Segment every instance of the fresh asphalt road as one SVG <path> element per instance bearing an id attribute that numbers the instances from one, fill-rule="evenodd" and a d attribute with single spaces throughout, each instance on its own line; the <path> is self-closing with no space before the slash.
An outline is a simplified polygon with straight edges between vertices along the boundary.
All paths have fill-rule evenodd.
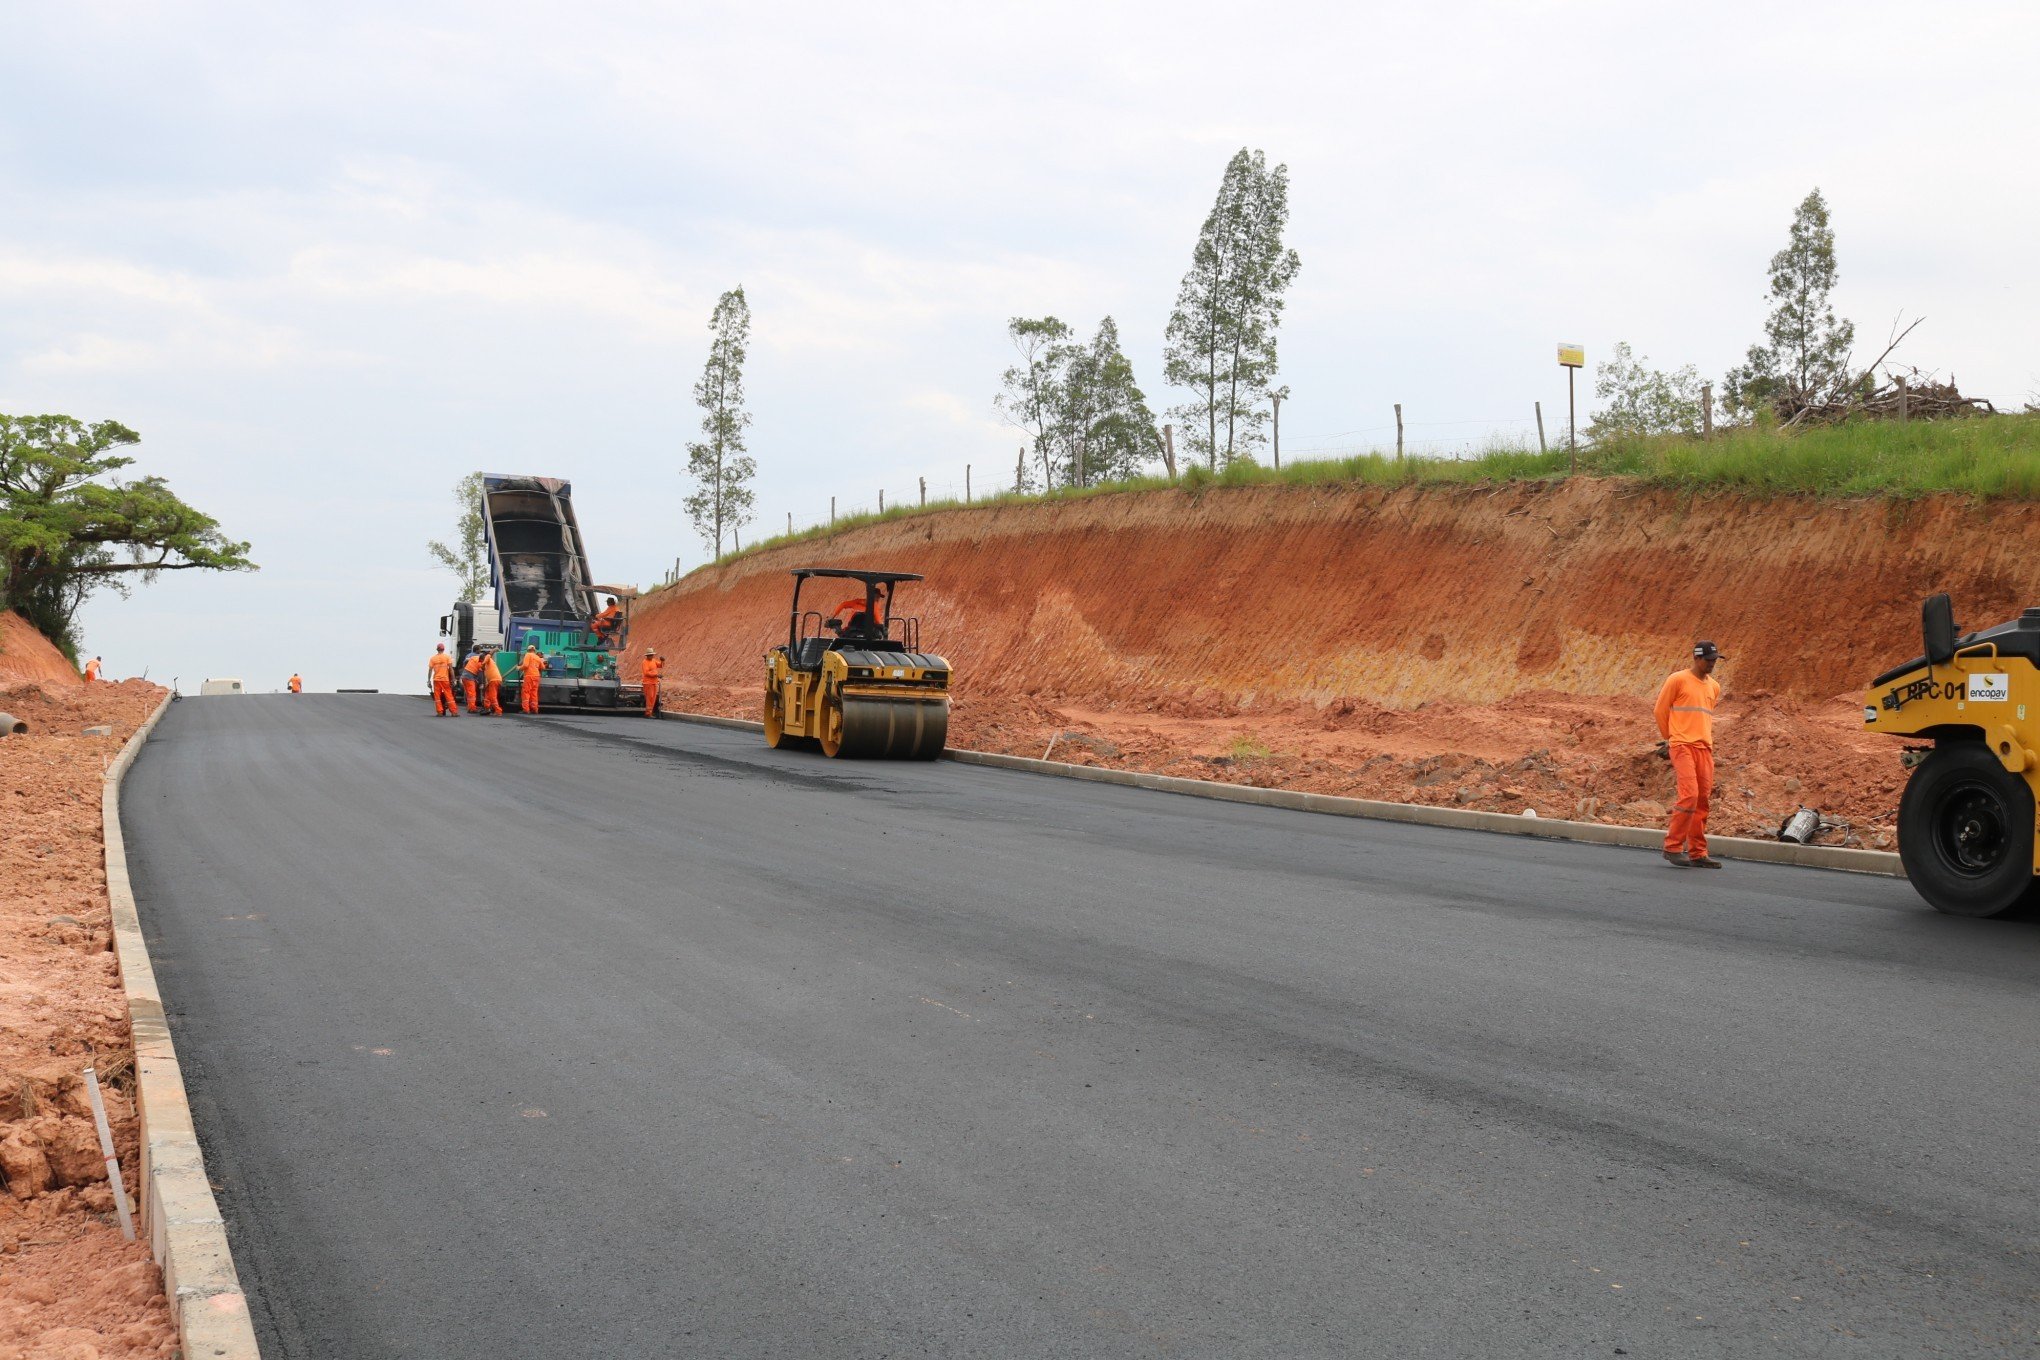
<path id="1" fill-rule="evenodd" d="M 1313 816 L 965 766 L 830 762 L 726 730 L 625 718 L 435 719 L 416 698 L 283 695 L 186 700 L 170 709 L 127 780 L 123 808 L 137 891 L 233 1244 L 269 1357 L 1372 1356 L 1903 1356 L 2031 1352 L 2040 1338 L 2040 926 L 1936 917 L 1899 881 L 1750 865 L 1687 873 L 1640 852 Z"/>

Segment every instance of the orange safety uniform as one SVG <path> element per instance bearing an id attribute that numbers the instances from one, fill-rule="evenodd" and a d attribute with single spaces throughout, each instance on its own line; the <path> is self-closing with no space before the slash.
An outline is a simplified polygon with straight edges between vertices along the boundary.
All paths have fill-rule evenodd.
<path id="1" fill-rule="evenodd" d="M 481 660 L 479 653 L 470 655 L 462 667 L 464 692 L 467 711 L 471 717 L 479 711 L 478 690 L 481 680 Z"/>
<path id="2" fill-rule="evenodd" d="M 288 689 L 293 695 L 301 693 L 302 689 L 302 682 L 301 678 L 298 674 L 294 673 L 290 678 L 288 682 Z"/>
<path id="3" fill-rule="evenodd" d="M 1676 779 L 1676 803 L 1672 810 L 1663 849 L 1669 853 L 1684 853 L 1696 859 L 1707 855 L 1706 830 L 1714 778 L 1712 739 L 1713 714 L 1721 692 L 1721 684 L 1711 676 L 1701 677 L 1683 668 L 1667 678 L 1656 701 L 1655 715 L 1660 735 L 1667 740 Z"/>
<path id="4" fill-rule="evenodd" d="M 88 681 L 96 681 L 99 677 L 101 666 L 99 659 L 94 658 L 85 665 L 84 672 L 84 678 Z"/>
<path id="5" fill-rule="evenodd" d="M 437 716 L 453 716 L 458 710 L 454 692 L 454 680 L 455 664 L 453 658 L 443 652 L 436 652 L 428 661 L 428 677 Z"/>
<path id="6" fill-rule="evenodd" d="M 645 703 L 645 716 L 650 717 L 655 715 L 657 707 L 660 678 L 663 667 L 663 659 L 653 655 L 643 658 L 641 678 Z"/>
<path id="7" fill-rule="evenodd" d="M 485 699 L 484 707 L 489 714 L 499 716 L 503 714 L 500 699 L 500 690 L 503 677 L 495 657 L 495 653 L 491 651 L 483 655 L 481 676 Z"/>
<path id="8" fill-rule="evenodd" d="M 609 643 L 612 635 L 620 625 L 621 612 L 617 604 L 612 602 L 591 621 L 591 628 L 600 642 Z"/>
<path id="9" fill-rule="evenodd" d="M 521 673 L 521 712 L 533 714 L 539 713 L 539 694 L 540 678 L 547 669 L 546 658 L 537 652 L 527 650 L 516 663 L 516 669 Z"/>

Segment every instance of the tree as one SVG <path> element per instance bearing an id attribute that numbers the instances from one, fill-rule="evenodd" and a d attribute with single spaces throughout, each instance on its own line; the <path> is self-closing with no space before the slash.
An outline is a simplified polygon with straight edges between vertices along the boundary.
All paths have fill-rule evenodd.
<path id="1" fill-rule="evenodd" d="M 1837 278 L 1833 233 L 1825 200 L 1817 187 L 1797 206 L 1787 245 L 1771 259 L 1769 293 L 1773 307 L 1765 325 L 1766 343 L 1751 346 L 1743 364 L 1729 370 L 1724 383 L 1724 404 L 1733 415 L 1746 416 L 1765 406 L 1784 402 L 1797 407 L 1833 392 L 1850 380 L 1849 359 L 1854 331 L 1852 322 L 1837 319 L 1828 298 Z"/>
<path id="2" fill-rule="evenodd" d="M 695 400 L 704 412 L 701 429 L 705 440 L 688 444 L 688 475 L 694 478 L 698 488 L 684 502 L 695 526 L 718 560 L 721 556 L 723 540 L 752 518 L 754 495 L 750 485 L 755 472 L 755 461 L 745 453 L 744 431 L 753 419 L 744 408 L 743 373 L 751 315 L 741 286 L 721 295 L 708 322 L 712 340 L 703 374 L 694 387 Z"/>
<path id="3" fill-rule="evenodd" d="M 1051 432 L 1061 398 L 1059 386 L 1069 359 L 1070 328 L 1053 315 L 1039 318 L 1010 318 L 1007 333 L 1022 362 L 1007 369 L 1002 378 L 1004 391 L 994 398 L 994 405 L 1009 421 L 1029 433 L 1038 458 L 1042 461 L 1044 485 L 1053 487 L 1054 455 Z M 1016 491 L 1029 490 L 1024 462 L 1016 476 Z"/>
<path id="4" fill-rule="evenodd" d="M 1165 381 L 1194 393 L 1191 401 L 1170 411 L 1182 420 L 1190 454 L 1205 456 L 1214 469 L 1257 447 L 1265 415 L 1259 397 L 1271 388 L 1278 368 L 1276 338 L 1286 291 L 1301 266 L 1297 253 L 1281 244 L 1288 217 L 1286 165 L 1268 169 L 1264 153 L 1243 148 L 1228 162 L 1214 206 L 1202 228 L 1165 334 Z"/>
<path id="5" fill-rule="evenodd" d="M 428 551 L 438 563 L 456 576 L 460 600 L 481 600 L 489 590 L 490 576 L 486 553 L 482 473 L 474 472 L 461 477 L 454 485 L 455 502 L 460 512 L 456 522 L 455 547 L 450 547 L 438 540 L 427 541 Z"/>
<path id="6" fill-rule="evenodd" d="M 1161 437 L 1129 360 L 1121 350 L 1116 324 L 1110 316 L 1103 319 L 1089 346 L 1072 346 L 1061 384 L 1061 402 L 1055 426 L 1064 484 L 1080 486 L 1134 476 L 1161 453 Z"/>
<path id="7" fill-rule="evenodd" d="M 1160 452 L 1161 438 L 1129 361 L 1122 350 L 1115 321 L 1107 316 L 1088 345 L 1076 341 L 1071 327 L 1054 317 L 1011 319 L 1007 331 L 1023 361 L 1004 372 L 1004 390 L 994 402 L 1009 420 L 1031 434 L 1044 487 L 1077 486 L 1134 475 Z"/>
<path id="8" fill-rule="evenodd" d="M 1697 368 L 1690 364 L 1671 372 L 1650 368 L 1647 356 L 1636 357 L 1627 342 L 1617 342 L 1610 357 L 1595 367 L 1595 395 L 1607 404 L 1593 413 L 1586 434 L 1591 442 L 1616 436 L 1682 433 L 1698 434 L 1702 428 L 1702 382 Z"/>
<path id="9" fill-rule="evenodd" d="M 215 521 L 174 496 L 160 476 L 125 480 L 116 475 L 136 460 L 111 451 L 139 443 L 139 434 L 111 420 L 89 425 L 63 415 L 20 417 L 0 415 L 0 607 L 18 610 L 53 643 L 74 652 L 76 612 L 95 590 L 108 585 L 125 595 L 132 577 L 149 584 L 164 570 L 255 570 L 246 555 L 250 545 L 225 539 Z"/>

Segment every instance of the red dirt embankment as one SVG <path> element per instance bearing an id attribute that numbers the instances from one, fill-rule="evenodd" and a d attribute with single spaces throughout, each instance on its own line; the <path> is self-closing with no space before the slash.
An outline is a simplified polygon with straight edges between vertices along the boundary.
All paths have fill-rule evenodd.
<path id="1" fill-rule="evenodd" d="M 785 636 L 789 567 L 827 564 L 921 571 L 930 581 L 903 589 L 901 610 L 921 616 L 925 644 L 958 667 L 951 744 L 1040 756 L 1052 738 L 1058 758 L 1357 795 L 1649 824 L 1670 794 L 1669 767 L 1651 757 L 1650 699 L 1700 635 L 1724 648 L 1718 829 L 1766 832 L 1802 801 L 1850 820 L 1868 844 L 1886 843 L 1901 781 L 1896 744 L 1860 734 L 1860 690 L 1875 673 L 1917 652 L 1917 600 L 1949 589 L 1964 621 L 1995 622 L 2040 599 L 2040 507 L 1943 498 L 1913 502 L 1690 494 L 1607 479 L 1490 487 L 1265 487 L 1119 494 L 1059 503 L 992 506 L 897 520 L 703 569 L 639 603 L 632 636 L 667 653 L 674 701 L 755 717 L 763 650 Z"/>
<path id="2" fill-rule="evenodd" d="M 97 1070 L 129 1193 L 137 1186 L 138 1123 L 131 1100 L 134 1047 L 112 943 L 101 836 L 101 778 L 105 765 L 158 703 L 164 690 L 142 681 L 86 685 L 41 636 L 9 629 L 0 663 L 0 708 L 30 723 L 30 734 L 0 739 L 0 1061 L 0 1360 L 52 1357 L 79 1360 L 170 1356 L 177 1345 L 160 1278 L 145 1245 L 122 1242 L 80 1072 L 89 1065 Z M 112 735 L 87 737 L 83 728 L 110 724 Z"/>
<path id="3" fill-rule="evenodd" d="M 0 686 L 26 683 L 64 685 L 83 684 L 83 678 L 59 650 L 42 637 L 37 630 L 17 613 L 0 610 Z"/>

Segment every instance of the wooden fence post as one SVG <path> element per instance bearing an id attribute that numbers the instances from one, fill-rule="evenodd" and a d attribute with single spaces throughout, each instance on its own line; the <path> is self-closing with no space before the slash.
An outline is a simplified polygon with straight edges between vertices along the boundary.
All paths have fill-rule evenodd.
<path id="1" fill-rule="evenodd" d="M 1534 402 L 1540 450 L 1540 454 L 1548 453 L 1543 419 L 1541 409 L 1541 401 Z"/>
<path id="2" fill-rule="evenodd" d="M 970 504 L 972 499 L 971 484 L 971 465 L 966 463 L 966 504 Z"/>
<path id="3" fill-rule="evenodd" d="M 1394 408 L 1396 420 L 1396 457 L 1399 464 L 1404 460 L 1404 429 L 1401 403 L 1395 403 Z"/>
<path id="4" fill-rule="evenodd" d="M 1902 423 L 1908 422 L 1909 416 L 1908 387 L 1904 378 L 1896 379 L 1898 401 L 1897 416 L 1898 421 Z"/>
<path id="5" fill-rule="evenodd" d="M 1273 425 L 1273 464 L 1276 469 L 1280 468 L 1279 416 L 1282 397 L 1278 394 L 1271 394 Z"/>
<path id="6" fill-rule="evenodd" d="M 790 537 L 793 533 L 793 526 L 791 512 L 787 512 L 787 533 Z"/>
<path id="7" fill-rule="evenodd" d="M 1173 424 L 1165 424 L 1163 428 L 1165 465 L 1168 476 L 1172 482 L 1176 479 L 1177 472 L 1173 436 Z"/>
<path id="8" fill-rule="evenodd" d="M 1702 385 L 1701 416 L 1701 428 L 1703 438 L 1711 438 L 1713 427 L 1712 413 L 1713 399 L 1712 383 Z"/>
<path id="9" fill-rule="evenodd" d="M 832 494 L 830 502 L 830 531 L 832 535 L 836 519 L 836 497 Z"/>
<path id="10" fill-rule="evenodd" d="M 1015 493 L 1020 495 L 1024 490 L 1024 467 L 1026 450 L 1025 446 L 1021 446 L 1016 459 L 1016 470 Z"/>
<path id="11" fill-rule="evenodd" d="M 882 516 L 885 512 L 884 490 L 881 488 L 878 492 L 878 513 Z"/>

